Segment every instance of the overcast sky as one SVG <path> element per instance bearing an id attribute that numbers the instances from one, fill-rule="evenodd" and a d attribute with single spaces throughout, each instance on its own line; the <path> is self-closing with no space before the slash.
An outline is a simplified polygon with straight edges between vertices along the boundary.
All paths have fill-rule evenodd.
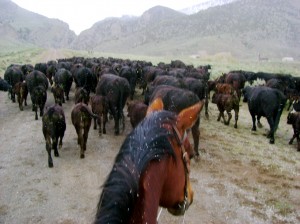
<path id="1" fill-rule="evenodd" d="M 96 22 L 108 17 L 120 17 L 123 15 L 129 15 L 140 16 L 144 12 L 150 8 L 157 5 L 165 6 L 173 9 L 178 10 L 207 1 L 209 0 L 138 0 L 11 0 L 21 7 L 33 12 L 43 15 L 50 18 L 57 18 L 69 24 L 71 30 L 78 34 L 82 31 L 91 27 Z"/>

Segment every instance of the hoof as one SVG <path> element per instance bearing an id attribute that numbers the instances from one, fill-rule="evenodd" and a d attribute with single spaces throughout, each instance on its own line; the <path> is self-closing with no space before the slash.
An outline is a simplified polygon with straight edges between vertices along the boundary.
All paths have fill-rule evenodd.
<path id="1" fill-rule="evenodd" d="M 53 168 L 53 163 L 50 163 L 48 164 L 49 168 Z"/>
<path id="2" fill-rule="evenodd" d="M 269 143 L 272 144 L 276 143 L 275 142 L 275 140 L 274 139 L 270 139 Z"/>
<path id="3" fill-rule="evenodd" d="M 82 153 L 80 157 L 81 159 L 85 158 L 85 155 L 83 154 Z"/>

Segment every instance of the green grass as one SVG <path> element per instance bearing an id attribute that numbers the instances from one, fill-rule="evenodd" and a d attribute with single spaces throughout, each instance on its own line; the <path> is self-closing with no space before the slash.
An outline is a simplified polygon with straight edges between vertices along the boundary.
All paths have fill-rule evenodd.
<path id="1" fill-rule="evenodd" d="M 231 54 L 222 52 L 214 55 L 200 55 L 196 56 L 184 55 L 178 55 L 178 57 L 170 56 L 153 56 L 129 54 L 120 54 L 104 52 L 95 52 L 89 55 L 87 51 L 77 51 L 65 49 L 61 49 L 66 58 L 75 56 L 90 57 L 109 57 L 136 60 L 141 60 L 150 61 L 155 65 L 160 62 L 169 63 L 173 60 L 182 60 L 184 63 L 196 66 L 209 64 L 212 65 L 211 75 L 211 79 L 214 79 L 224 73 L 234 70 L 244 70 L 256 72 L 260 71 L 276 73 L 290 74 L 294 76 L 300 76 L 300 62 L 295 61 L 293 62 L 272 61 L 268 62 L 260 62 L 253 60 L 239 60 L 238 58 L 234 58 Z M 41 61 L 41 56 L 46 49 L 25 47 L 18 49 L 14 48 L 4 51 L 0 51 L 0 76 L 3 76 L 5 69 L 12 63 L 22 64 L 29 63 L 34 64 Z"/>

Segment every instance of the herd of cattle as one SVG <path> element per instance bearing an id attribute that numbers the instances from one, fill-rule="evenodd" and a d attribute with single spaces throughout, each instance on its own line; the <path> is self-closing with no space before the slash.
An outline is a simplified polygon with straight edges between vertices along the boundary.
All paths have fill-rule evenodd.
<path id="1" fill-rule="evenodd" d="M 128 60 L 112 58 L 92 58 L 74 57 L 45 63 L 17 65 L 13 64 L 7 67 L 3 80 L 0 76 L 0 90 L 9 92 L 12 102 L 18 102 L 21 111 L 27 104 L 27 96 L 29 92 L 32 103 L 32 109 L 35 113 L 35 119 L 38 120 L 38 109 L 43 123 L 43 132 L 46 142 L 46 147 L 48 154 L 48 166 L 53 167 L 51 152 L 53 148 L 55 156 L 59 156 L 57 145 L 62 146 L 62 141 L 66 127 L 64 111 L 62 105 L 69 97 L 72 84 L 75 83 L 75 105 L 71 113 L 71 118 L 78 137 L 78 143 L 81 148 L 80 157 L 84 158 L 89 130 L 93 120 L 95 130 L 99 125 L 99 135 L 106 134 L 106 123 L 109 117 L 114 118 L 114 132 L 117 136 L 120 132 L 120 126 L 125 129 L 125 119 L 123 111 L 126 105 L 131 124 L 133 128 L 145 117 L 148 105 L 158 97 L 162 98 L 165 109 L 177 113 L 183 109 L 192 105 L 201 100 L 205 102 L 205 116 L 209 117 L 208 106 L 211 91 L 214 92 L 211 99 L 212 103 L 216 104 L 219 111 L 218 121 L 222 118 L 225 125 L 229 125 L 232 116 L 231 111 L 235 112 L 235 123 L 233 127 L 237 128 L 239 105 L 242 95 L 244 102 L 248 102 L 248 106 L 253 122 L 252 130 L 256 132 L 256 126 L 261 127 L 260 119 L 262 116 L 266 118 L 270 127 L 269 136 L 271 145 L 275 142 L 274 137 L 283 110 L 288 101 L 288 110 L 292 109 L 288 115 L 288 123 L 293 126 L 294 134 L 289 143 L 290 145 L 296 137 L 298 144 L 297 148 L 300 152 L 300 140 L 299 136 L 300 126 L 300 109 L 298 101 L 300 94 L 300 78 L 289 75 L 260 72 L 234 71 L 224 74 L 214 80 L 210 79 L 210 65 L 200 66 L 187 65 L 179 60 L 154 65 L 150 62 L 135 60 Z M 195 156 L 199 156 L 200 117 L 191 129 L 194 145 Z M 43 111 L 47 98 L 47 91 L 50 82 L 55 104 Z M 265 85 L 253 86 L 254 81 L 259 79 L 265 81 Z M 136 96 L 137 87 L 142 89 L 143 100 Z M 227 114 L 227 121 L 224 114 L 225 110 Z"/>

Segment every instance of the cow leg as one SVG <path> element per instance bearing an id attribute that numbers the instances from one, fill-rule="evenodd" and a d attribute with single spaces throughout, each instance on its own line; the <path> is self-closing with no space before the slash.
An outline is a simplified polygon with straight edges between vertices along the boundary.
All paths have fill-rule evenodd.
<path id="1" fill-rule="evenodd" d="M 83 139 L 81 147 L 80 156 L 81 159 L 85 158 L 84 152 L 86 151 L 86 147 L 88 136 L 89 128 L 85 123 L 83 134 Z"/>
<path id="2" fill-rule="evenodd" d="M 294 131 L 294 133 L 292 137 L 289 142 L 290 145 L 293 144 L 294 139 L 297 137 L 296 131 Z M 297 140 L 298 142 L 298 137 Z"/>
<path id="3" fill-rule="evenodd" d="M 59 139 L 59 149 L 61 149 L 63 144 L 62 139 L 63 141 L 63 135 L 61 135 Z"/>
<path id="4" fill-rule="evenodd" d="M 267 117 L 268 122 L 270 127 L 270 131 L 268 135 L 267 134 L 268 139 L 269 137 L 270 139 L 269 143 L 272 144 L 276 143 L 275 142 L 274 135 L 275 130 L 275 126 L 274 121 L 272 117 Z"/>
<path id="5" fill-rule="evenodd" d="M 93 119 L 94 123 L 94 127 L 93 127 L 95 131 L 97 128 L 97 123 L 99 123 L 98 120 L 99 119 L 95 117 Z"/>
<path id="6" fill-rule="evenodd" d="M 230 123 L 230 119 L 231 121 L 232 116 L 231 112 L 228 112 L 227 110 L 228 118 L 227 122 L 224 121 L 225 126 L 226 125 L 229 125 Z"/>
<path id="7" fill-rule="evenodd" d="M 104 114 L 103 117 L 103 134 L 106 134 L 106 125 L 108 118 L 107 119 L 107 114 Z"/>
<path id="8" fill-rule="evenodd" d="M 121 113 L 122 127 L 122 132 L 124 132 L 125 128 L 125 117 L 123 112 Z"/>
<path id="9" fill-rule="evenodd" d="M 20 95 L 18 93 L 17 98 L 19 106 L 19 108 L 22 112 L 23 110 L 23 102 L 21 101 L 23 101 Z"/>
<path id="10" fill-rule="evenodd" d="M 59 157 L 58 148 L 57 150 L 58 141 L 58 137 L 54 137 L 52 140 L 52 148 L 54 149 L 54 153 L 55 157 Z"/>
<path id="11" fill-rule="evenodd" d="M 194 143 L 194 149 L 196 158 L 197 157 L 199 157 L 199 146 L 200 130 L 199 128 L 200 124 L 200 118 L 198 118 L 196 122 L 191 129 Z"/>
<path id="12" fill-rule="evenodd" d="M 38 111 L 36 104 L 34 109 L 35 113 L 35 120 L 38 120 L 38 114 L 37 109 Z"/>
<path id="13" fill-rule="evenodd" d="M 26 102 L 24 98 L 25 97 L 21 97 L 21 108 L 20 108 L 23 112 L 23 107 L 24 109 L 23 104 L 25 105 L 25 101 Z"/>
<path id="14" fill-rule="evenodd" d="M 15 96 L 15 92 L 13 90 L 11 93 L 11 98 L 13 103 L 17 102 L 16 101 Z"/>
<path id="15" fill-rule="evenodd" d="M 224 111 L 221 111 L 223 112 L 219 112 L 221 113 L 221 117 L 225 125 L 226 123 L 225 116 L 224 115 Z"/>
<path id="16" fill-rule="evenodd" d="M 101 125 L 102 121 L 101 116 L 98 116 L 97 120 L 99 128 L 99 136 L 103 135 L 102 134 L 102 126 Z"/>
<path id="17" fill-rule="evenodd" d="M 45 137 L 46 141 L 46 150 L 48 154 L 48 164 L 49 168 L 52 168 L 53 166 L 53 161 L 51 155 L 51 147 L 52 149 L 51 144 L 51 140 L 50 136 L 47 136 Z"/>
<path id="18" fill-rule="evenodd" d="M 205 115 L 207 119 L 209 119 L 208 106 L 208 99 L 206 96 L 205 103 Z"/>
<path id="19" fill-rule="evenodd" d="M 78 137 L 77 139 L 77 143 L 79 146 L 80 144 L 81 146 L 82 138 L 81 135 L 82 137 L 82 132 L 80 127 L 81 125 L 82 124 L 77 125 L 79 124 L 76 124 L 75 129 Z"/>
<path id="20" fill-rule="evenodd" d="M 256 119 L 255 115 L 251 114 L 252 118 L 252 123 L 253 123 L 252 127 L 252 131 L 256 131 Z"/>
<path id="21" fill-rule="evenodd" d="M 41 104 L 40 107 L 40 116 L 42 117 L 43 116 L 43 112 L 44 104 Z"/>
<path id="22" fill-rule="evenodd" d="M 239 110 L 235 110 L 235 123 L 234 128 L 237 128 L 237 124 L 238 118 Z"/>
<path id="23" fill-rule="evenodd" d="M 119 118 L 116 114 L 114 117 L 115 125 L 114 130 L 115 128 L 115 135 L 119 135 L 119 131 L 120 133 L 119 128 Z"/>
<path id="24" fill-rule="evenodd" d="M 262 125 L 260 121 L 261 116 L 257 116 L 257 126 L 260 128 L 262 128 Z"/>

